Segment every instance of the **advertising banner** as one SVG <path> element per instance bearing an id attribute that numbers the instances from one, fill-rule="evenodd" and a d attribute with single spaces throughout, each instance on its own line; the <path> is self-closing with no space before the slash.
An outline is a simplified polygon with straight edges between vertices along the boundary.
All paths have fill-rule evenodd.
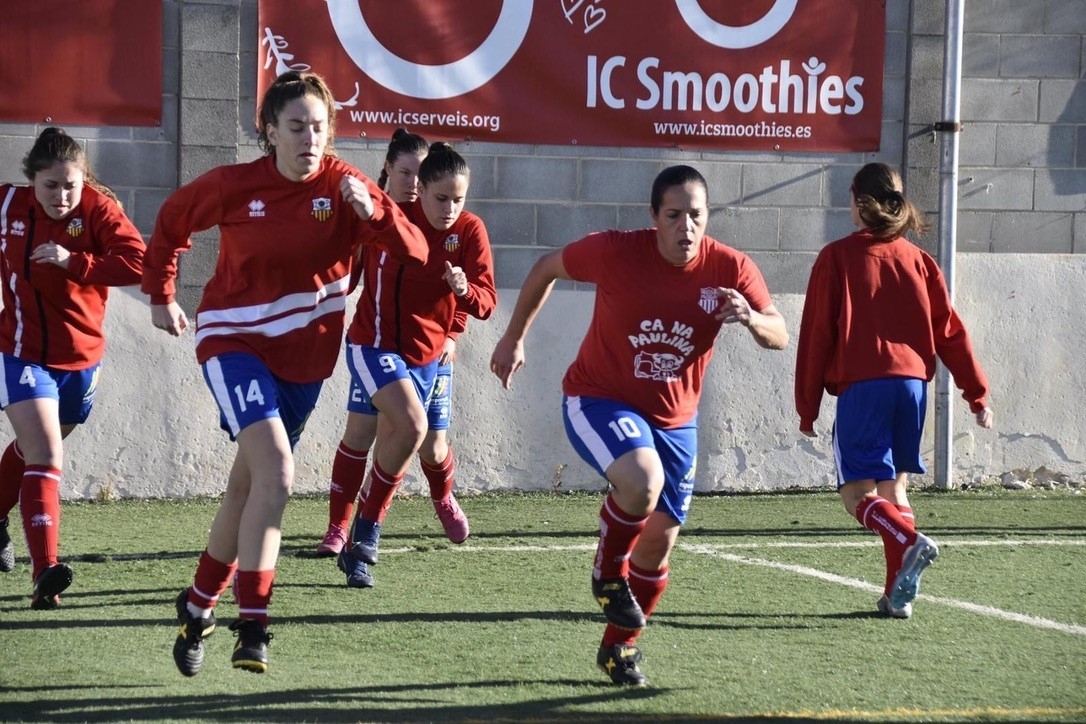
<path id="1" fill-rule="evenodd" d="M 0 122 L 23 122 L 59 125 L 157 126 L 162 122 L 162 3 L 157 0 L 51 0 L 47 2 L 4 2 L 0 14 Z"/>
<path id="2" fill-rule="evenodd" d="M 328 80 L 339 106 L 337 135 L 387 138 L 399 126 L 433 139 L 458 139 L 537 144 L 810 151 L 863 151 L 876 149 L 880 138 L 885 34 L 885 3 L 873 0 L 441 0 L 259 0 L 260 93 L 281 73 L 291 69 L 316 71 Z"/>

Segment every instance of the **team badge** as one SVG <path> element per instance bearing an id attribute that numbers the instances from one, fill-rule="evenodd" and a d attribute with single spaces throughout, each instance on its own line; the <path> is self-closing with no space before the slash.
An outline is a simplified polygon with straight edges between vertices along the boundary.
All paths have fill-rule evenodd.
<path id="1" fill-rule="evenodd" d="M 332 217 L 332 206 L 331 199 L 327 197 L 319 197 L 312 200 L 313 205 L 312 214 L 316 219 L 323 222 Z"/>
<path id="2" fill-rule="evenodd" d="M 73 218 L 70 222 L 67 228 L 67 233 L 73 237 L 77 237 L 83 233 L 83 222 L 81 218 Z"/>
<path id="3" fill-rule="evenodd" d="M 445 239 L 443 243 L 446 251 L 450 253 L 455 252 L 460 246 L 460 242 L 458 234 L 450 234 Z"/>
<path id="4" fill-rule="evenodd" d="M 700 295 L 699 306 L 708 314 L 714 313 L 719 306 L 719 300 L 717 294 L 716 288 L 701 288 Z"/>

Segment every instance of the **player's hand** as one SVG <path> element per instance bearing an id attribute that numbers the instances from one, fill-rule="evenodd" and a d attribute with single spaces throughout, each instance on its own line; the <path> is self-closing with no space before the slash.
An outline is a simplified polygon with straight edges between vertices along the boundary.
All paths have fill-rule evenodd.
<path id="1" fill-rule="evenodd" d="M 986 407 L 984 409 L 977 413 L 975 417 L 977 425 L 984 429 L 991 429 L 994 423 L 994 413 L 990 408 Z"/>
<path id="2" fill-rule="evenodd" d="M 514 374 L 525 362 L 525 356 L 522 342 L 509 337 L 503 336 L 496 345 L 490 363 L 490 370 L 499 377 L 505 389 L 511 389 L 511 380 Z"/>
<path id="3" fill-rule="evenodd" d="M 716 289 L 721 308 L 714 317 L 725 324 L 738 323 L 750 327 L 752 312 L 749 302 L 739 291 L 729 288 L 720 287 Z"/>
<path id="4" fill-rule="evenodd" d="M 362 180 L 346 174 L 342 179 L 340 185 L 340 190 L 344 201 L 351 205 L 362 219 L 368 221 L 374 214 L 374 203 L 368 189 Z"/>
<path id="5" fill-rule="evenodd" d="M 30 255 L 30 259 L 38 263 L 50 263 L 65 269 L 69 266 L 71 254 L 69 250 L 52 242 L 48 242 L 35 248 Z"/>
<path id="6" fill-rule="evenodd" d="M 439 357 L 439 365 L 446 365 L 454 361 L 456 348 L 457 344 L 456 340 L 450 337 L 446 337 L 445 341 L 444 341 L 441 354 Z"/>
<path id="7" fill-rule="evenodd" d="M 168 304 L 162 305 L 151 304 L 152 323 L 154 327 L 161 329 L 176 337 L 185 331 L 188 327 L 188 321 L 184 312 L 175 301 Z"/>
<path id="8" fill-rule="evenodd" d="M 453 266 L 449 261 L 445 261 L 445 271 L 442 277 L 449 285 L 453 292 L 458 297 L 465 296 L 468 292 L 468 285 L 467 278 L 461 267 Z"/>

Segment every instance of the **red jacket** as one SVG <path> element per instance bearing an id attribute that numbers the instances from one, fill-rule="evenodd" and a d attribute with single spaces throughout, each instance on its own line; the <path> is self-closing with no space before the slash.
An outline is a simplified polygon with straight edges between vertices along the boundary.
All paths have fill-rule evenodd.
<path id="1" fill-rule="evenodd" d="M 60 370 L 84 370 L 98 363 L 104 354 L 105 340 L 102 329 L 109 287 L 138 284 L 145 247 L 141 235 L 116 202 L 85 184 L 79 206 L 61 220 L 51 219 L 36 199 L 31 187 L 4 184 L 0 186 L 0 269 L 3 275 L 2 293 L 3 309 L 0 313 L 0 351 L 18 358 Z M 71 251 L 68 268 L 29 260 L 34 248 L 50 241 Z"/>
<path id="2" fill-rule="evenodd" d="M 818 416 L 823 391 L 839 396 L 852 382 L 893 377 L 932 379 L 937 357 L 944 362 L 974 413 L 984 410 L 989 383 L 974 355 L 970 338 L 951 303 L 941 270 L 931 256 L 904 238 L 881 241 L 863 230 L 829 244 L 819 254 L 811 271 L 799 334 L 795 383 L 795 400 L 802 430 L 809 430 Z"/>
<path id="3" fill-rule="evenodd" d="M 306 383 L 324 380 L 332 373 L 342 345 L 345 310 L 354 253 L 359 244 L 377 245 L 406 264 L 422 264 L 427 258 L 426 240 L 389 197 L 359 171 L 343 161 L 326 157 L 319 172 L 303 182 L 293 182 L 278 172 L 273 155 L 252 162 L 215 168 L 174 192 L 161 207 L 144 264 L 142 288 L 156 305 L 173 301 L 178 254 L 191 246 L 190 235 L 217 225 L 220 231 L 219 253 L 215 273 L 206 284 L 196 317 L 197 359 L 202 363 L 225 352 L 246 352 L 259 357 L 276 376 L 291 382 Z M 340 182 L 347 173 L 365 181 L 374 202 L 374 217 L 364 222 L 341 196 Z"/>
<path id="4" fill-rule="evenodd" d="M 404 208 L 409 219 L 421 229 L 429 245 L 429 259 L 424 266 L 406 267 L 379 249 L 366 250 L 364 265 L 365 282 L 348 335 L 351 342 L 396 352 L 412 365 L 424 365 L 439 357 L 446 337 L 455 336 L 464 330 L 468 315 L 481 319 L 489 319 L 497 304 L 491 251 L 487 232 L 481 218 L 464 210 L 450 229 L 438 231 L 426 219 L 419 200 Z M 463 269 L 468 279 L 468 293 L 457 298 L 443 277 L 446 261 Z"/>

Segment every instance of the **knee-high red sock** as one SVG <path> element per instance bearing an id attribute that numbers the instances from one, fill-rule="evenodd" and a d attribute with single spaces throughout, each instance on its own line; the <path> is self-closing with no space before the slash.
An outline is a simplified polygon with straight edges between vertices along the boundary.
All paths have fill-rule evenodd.
<path id="1" fill-rule="evenodd" d="M 632 515 L 622 510 L 615 500 L 613 494 L 608 494 L 600 510 L 599 541 L 592 575 L 597 579 L 608 579 L 628 576 L 629 556 L 640 534 L 647 523 L 648 517 Z"/>
<path id="2" fill-rule="evenodd" d="M 375 458 L 371 470 L 369 488 L 364 501 L 360 506 L 358 517 L 371 522 L 382 523 L 392 502 L 394 494 L 405 476 L 401 474 L 397 476 L 390 475 L 383 471 Z"/>
<path id="3" fill-rule="evenodd" d="M 61 477 L 61 470 L 45 465 L 27 465 L 22 479 L 20 489 L 21 511 L 25 535 L 32 563 L 32 576 L 35 581 L 45 568 L 57 564 L 59 542 L 60 510 L 59 488 Z"/>
<path id="4" fill-rule="evenodd" d="M 909 505 L 894 504 L 904 521 L 914 532 L 916 528 L 915 523 L 915 515 L 913 510 Z"/>
<path id="5" fill-rule="evenodd" d="M 880 535 L 883 542 L 886 565 L 886 578 L 885 589 L 887 593 L 900 567 L 905 550 L 916 541 L 916 531 L 901 515 L 896 506 L 875 494 L 863 498 L 857 506 L 855 514 L 857 519 L 863 527 Z"/>
<path id="6" fill-rule="evenodd" d="M 421 469 L 428 482 L 432 500 L 438 501 L 443 500 L 451 494 L 454 486 L 455 461 L 452 447 L 448 446 L 446 458 L 439 464 L 432 466 L 424 461 L 420 460 Z"/>
<path id="7" fill-rule="evenodd" d="M 256 620 L 263 628 L 268 628 L 268 608 L 272 593 L 275 571 L 271 570 L 249 571 L 239 570 L 237 574 L 236 595 L 238 600 L 239 618 Z"/>
<path id="8" fill-rule="evenodd" d="M 368 457 L 368 451 L 356 451 L 341 442 L 337 450 L 332 467 L 329 495 L 329 526 L 335 525 L 345 531 L 349 526 L 355 502 L 364 483 Z"/>
<path id="9" fill-rule="evenodd" d="M 643 569 L 630 562 L 629 571 L 629 582 L 631 591 L 648 620 L 668 585 L 669 575 L 669 570 L 667 566 L 655 571 Z M 606 646 L 611 646 L 615 644 L 634 644 L 644 629 L 633 630 L 620 628 L 608 622 L 605 629 L 602 643 Z"/>
<path id="10" fill-rule="evenodd" d="M 25 463 L 18 445 L 14 439 L 0 457 L 0 519 L 7 518 L 11 511 L 18 502 L 22 480 L 25 470 Z"/>
<path id="11" fill-rule="evenodd" d="M 219 561 L 211 556 L 205 548 L 199 560 L 193 583 L 189 590 L 188 601 L 190 608 L 196 608 L 201 615 L 209 612 L 217 603 L 222 593 L 226 590 L 236 570 L 236 561 L 226 562 Z"/>

